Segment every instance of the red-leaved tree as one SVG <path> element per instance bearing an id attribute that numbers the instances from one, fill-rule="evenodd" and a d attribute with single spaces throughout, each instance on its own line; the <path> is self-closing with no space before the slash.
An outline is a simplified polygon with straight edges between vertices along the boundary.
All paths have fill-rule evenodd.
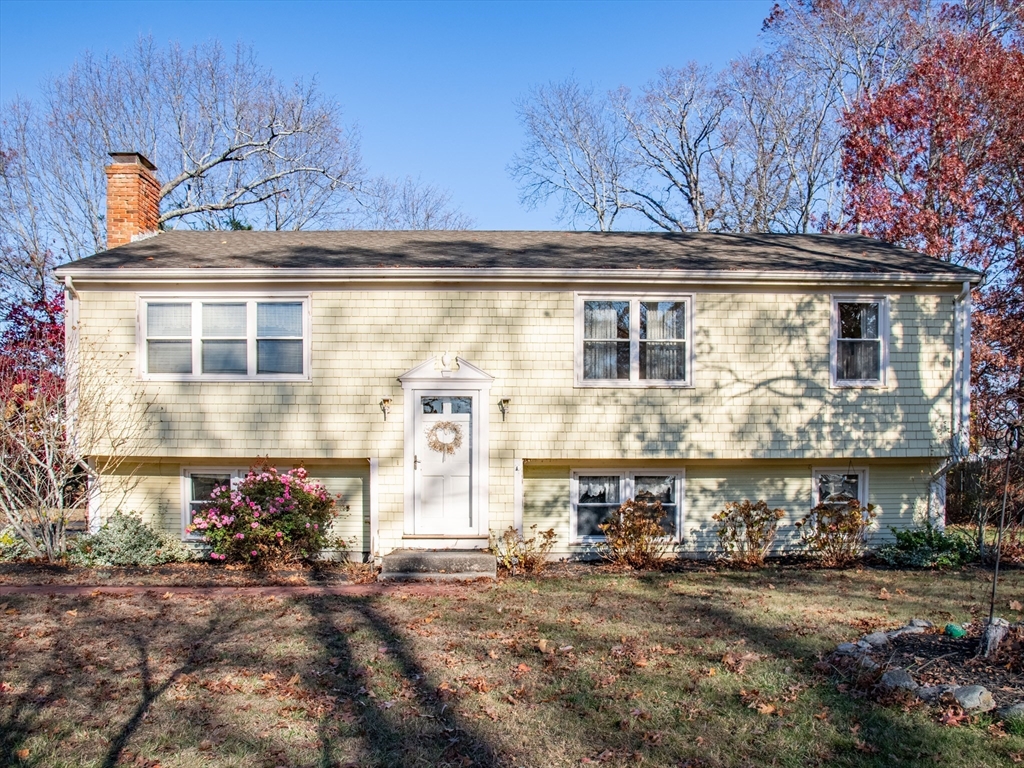
<path id="1" fill-rule="evenodd" d="M 844 172 L 850 187 L 848 207 L 852 227 L 859 227 L 863 233 L 985 271 L 987 287 L 976 297 L 978 308 L 975 336 L 973 382 L 976 392 L 976 436 L 991 439 L 1024 411 L 1024 342 L 1021 301 L 1024 271 L 1024 52 L 990 37 L 947 35 L 932 45 L 906 78 L 847 112 Z"/>
<path id="2" fill-rule="evenodd" d="M 1008 43 L 991 34 L 947 32 L 928 46 L 905 78 L 858 103 L 845 115 L 844 177 L 848 185 L 847 212 L 851 229 L 986 272 L 985 286 L 974 295 L 976 309 L 972 349 L 972 433 L 975 448 L 996 448 L 1008 425 L 1024 415 L 1024 127 L 1024 53 L 1018 43 Z"/>
<path id="3" fill-rule="evenodd" d="M 0 417 L 0 509 L 4 523 L 12 527 L 34 556 L 57 559 L 64 551 L 64 532 L 68 509 L 79 505 L 83 492 L 85 474 L 71 445 L 67 425 L 68 400 L 65 383 L 64 305 L 63 293 L 12 304 L 3 319 L 3 331 L 0 335 L 0 392 L 3 396 Z"/>

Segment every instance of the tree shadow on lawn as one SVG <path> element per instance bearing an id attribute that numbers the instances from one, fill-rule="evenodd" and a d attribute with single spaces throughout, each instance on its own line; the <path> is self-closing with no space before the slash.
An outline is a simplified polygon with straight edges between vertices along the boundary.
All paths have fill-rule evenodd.
<path id="1" fill-rule="evenodd" d="M 57 708 L 78 697 L 98 708 L 109 698 L 108 684 L 97 683 L 89 669 L 90 657 L 82 652 L 82 637 L 113 637 L 114 630 L 108 616 L 98 615 L 76 622 L 72 628 L 56 632 L 54 646 L 48 657 L 49 663 L 34 675 L 22 693 L 7 703 L 8 715 L 0 724 L 0 765 L 15 765 L 24 761 L 17 755 L 24 743 L 34 732 L 40 718 L 48 708 Z M 130 740 L 147 716 L 152 706 L 179 678 L 201 669 L 215 659 L 213 638 L 224 639 L 221 617 L 215 615 L 201 626 L 191 629 L 184 627 L 176 642 L 164 640 L 164 644 L 185 648 L 185 660 L 169 673 L 162 683 L 156 684 L 151 666 L 151 622 L 132 622 L 129 631 L 122 636 L 133 647 L 136 657 L 135 668 L 141 684 L 141 695 L 132 713 L 113 736 L 100 765 L 104 768 L 112 768 L 117 764 Z M 60 615 L 73 603 L 76 611 L 83 608 L 83 601 L 74 599 L 67 603 L 47 606 Z M 164 621 L 160 631 L 171 631 Z"/>
<path id="2" fill-rule="evenodd" d="M 308 612 L 313 625 L 311 633 L 322 645 L 323 665 L 336 668 L 338 693 L 359 707 L 363 746 L 367 752 L 358 764 L 386 767 L 420 765 L 496 768 L 501 764 L 495 749 L 461 718 L 442 698 L 435 675 L 424 666 L 390 621 L 374 606 L 374 598 L 347 598 L 327 596 L 295 598 Z M 375 640 L 366 642 L 385 646 L 397 667 L 403 686 L 411 691 L 415 715 L 386 707 L 382 700 L 369 696 L 372 671 L 358 660 L 347 634 L 361 629 L 371 632 Z M 329 713 L 321 717 L 318 726 L 321 747 L 320 764 L 324 768 L 338 764 L 333 725 L 335 714 Z M 340 614 L 356 614 L 363 627 L 339 626 L 336 617 Z M 308 680 L 308 685 L 322 685 L 320 680 Z"/>
<path id="3" fill-rule="evenodd" d="M 782 615 L 759 622 L 728 604 L 735 596 L 715 595 L 714 585 L 705 585 L 712 594 L 708 597 L 674 593 L 666 604 L 667 595 L 656 597 L 623 591 L 620 602 L 633 601 L 640 602 L 640 611 L 663 616 L 662 632 L 669 632 L 688 626 L 690 630 L 681 634 L 720 641 L 725 645 L 739 646 L 758 654 L 764 659 L 786 659 L 810 687 L 808 693 L 818 699 L 819 706 L 828 706 L 835 731 L 829 739 L 837 758 L 834 764 L 855 766 L 934 765 L 937 754 L 954 763 L 971 736 L 1009 755 L 1007 746 L 989 737 L 985 732 L 943 727 L 935 723 L 915 721 L 913 710 L 924 708 L 912 695 L 895 697 L 889 704 L 875 702 L 870 691 L 841 691 L 833 681 L 814 668 L 822 654 L 821 643 L 793 635 Z M 738 698 L 726 704 L 720 714 L 725 717 L 731 711 L 733 717 L 755 716 Z M 765 763 L 793 758 L 784 754 L 772 755 L 763 750 L 760 754 Z M 704 660 L 712 664 L 723 655 L 711 653 Z M 992 748 L 992 765 L 999 765 L 1001 759 Z M 695 618 L 701 618 L 701 630 L 693 630 Z M 808 717 L 803 727 L 812 727 Z M 613 590 L 609 600 L 616 600 Z M 770 749 L 763 743 L 761 750 Z"/>

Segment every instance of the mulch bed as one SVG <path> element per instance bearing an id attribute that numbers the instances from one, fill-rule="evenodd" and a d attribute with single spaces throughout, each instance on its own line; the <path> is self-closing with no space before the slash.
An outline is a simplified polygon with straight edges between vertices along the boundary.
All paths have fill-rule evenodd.
<path id="1" fill-rule="evenodd" d="M 981 622 L 974 622 L 968 629 L 968 634 L 962 638 L 953 638 L 943 633 L 939 626 L 926 633 L 903 635 L 892 640 L 888 656 L 877 655 L 885 668 L 905 668 L 920 686 L 953 685 L 957 686 L 982 685 L 990 691 L 999 707 L 1024 700 L 1024 627 L 1012 626 L 1000 645 L 995 658 L 987 659 L 976 657 L 981 640 Z"/>

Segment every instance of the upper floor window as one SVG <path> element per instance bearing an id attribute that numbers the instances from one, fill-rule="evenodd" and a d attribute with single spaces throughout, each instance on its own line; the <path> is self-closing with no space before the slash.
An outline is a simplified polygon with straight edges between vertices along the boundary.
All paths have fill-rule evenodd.
<path id="1" fill-rule="evenodd" d="M 885 385 L 888 365 L 888 301 L 883 297 L 834 297 L 833 302 L 831 345 L 831 378 L 834 385 L 846 386 L 869 385 Z"/>
<path id="2" fill-rule="evenodd" d="M 307 297 L 258 299 L 252 298 L 209 298 L 184 300 L 152 297 L 142 300 L 140 312 L 140 338 L 144 340 L 144 348 L 141 352 L 141 367 L 146 377 L 174 379 L 204 378 L 223 379 L 306 379 L 309 374 L 309 338 L 308 301 Z"/>
<path id="3" fill-rule="evenodd" d="M 595 297 L 577 296 L 576 311 L 576 382 L 578 386 L 688 386 L 692 379 L 692 296 L 652 297 Z"/>

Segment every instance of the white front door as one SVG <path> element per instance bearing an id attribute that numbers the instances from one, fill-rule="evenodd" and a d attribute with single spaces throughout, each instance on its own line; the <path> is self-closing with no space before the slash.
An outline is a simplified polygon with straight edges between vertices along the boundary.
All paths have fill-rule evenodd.
<path id="1" fill-rule="evenodd" d="M 416 534 L 455 536 L 476 533 L 478 523 L 474 507 L 473 426 L 473 404 L 475 398 L 468 393 L 436 394 L 417 394 L 414 406 L 415 433 L 414 456 L 414 525 Z"/>

